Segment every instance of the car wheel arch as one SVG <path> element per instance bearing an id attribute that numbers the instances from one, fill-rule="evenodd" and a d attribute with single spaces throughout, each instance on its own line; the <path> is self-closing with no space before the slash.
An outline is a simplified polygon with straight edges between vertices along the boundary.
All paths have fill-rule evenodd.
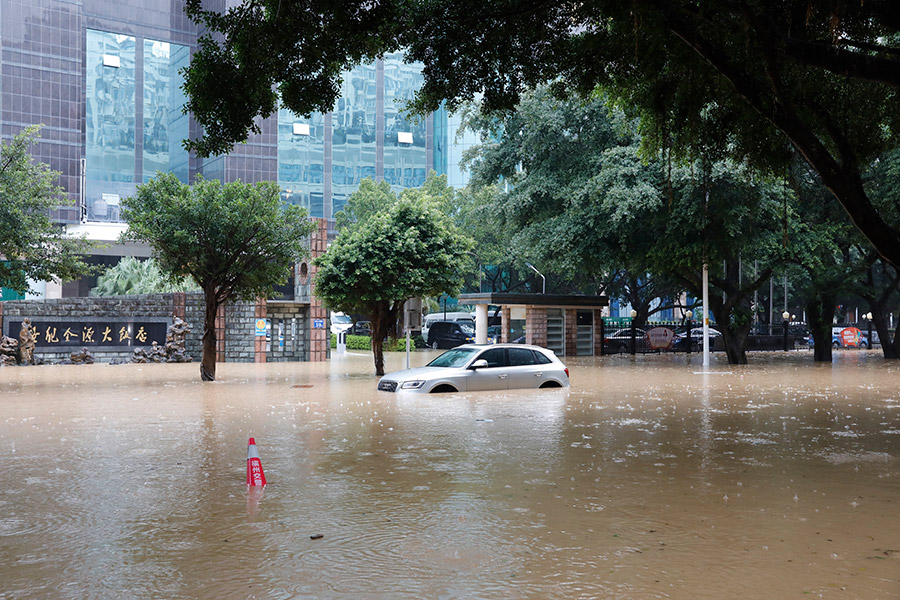
<path id="1" fill-rule="evenodd" d="M 460 391 L 454 386 L 448 383 L 440 383 L 432 388 L 428 393 L 455 393 Z"/>

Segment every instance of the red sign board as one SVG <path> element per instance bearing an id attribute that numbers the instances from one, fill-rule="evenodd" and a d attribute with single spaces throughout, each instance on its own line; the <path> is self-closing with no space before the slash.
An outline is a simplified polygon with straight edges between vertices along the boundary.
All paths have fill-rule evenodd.
<path id="1" fill-rule="evenodd" d="M 840 334 L 844 347 L 856 347 L 860 346 L 861 336 L 862 332 L 858 328 L 852 327 L 841 329 Z"/>

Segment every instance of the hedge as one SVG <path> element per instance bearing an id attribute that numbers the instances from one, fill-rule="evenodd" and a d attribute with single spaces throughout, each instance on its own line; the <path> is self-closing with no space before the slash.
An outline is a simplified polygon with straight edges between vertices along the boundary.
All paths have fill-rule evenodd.
<path id="1" fill-rule="evenodd" d="M 360 350 L 371 351 L 371 338 L 368 336 L 352 335 L 348 335 L 346 339 L 346 348 L 349 350 Z M 397 339 L 386 339 L 383 346 L 384 351 L 392 351 L 405 352 L 406 348 L 406 337 Z M 425 348 L 425 343 L 421 336 L 415 336 L 411 341 L 414 348 Z M 335 334 L 331 334 L 330 348 L 336 348 L 337 342 L 337 338 Z"/>

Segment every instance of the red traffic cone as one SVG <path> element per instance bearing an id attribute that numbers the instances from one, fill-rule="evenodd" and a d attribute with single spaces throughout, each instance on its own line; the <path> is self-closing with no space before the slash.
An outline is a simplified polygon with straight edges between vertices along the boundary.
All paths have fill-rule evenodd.
<path id="1" fill-rule="evenodd" d="M 266 480 L 259 455 L 256 446 L 254 438 L 250 437 L 248 444 L 247 475 L 247 486 L 266 486 Z"/>

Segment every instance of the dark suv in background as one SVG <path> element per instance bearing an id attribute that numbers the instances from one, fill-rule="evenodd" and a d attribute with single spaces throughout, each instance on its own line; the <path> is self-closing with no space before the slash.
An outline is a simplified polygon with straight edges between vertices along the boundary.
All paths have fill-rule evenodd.
<path id="1" fill-rule="evenodd" d="M 468 343 L 474 343 L 475 339 L 475 332 L 474 327 L 470 322 L 464 321 L 437 321 L 432 323 L 428 331 L 427 345 L 433 349 L 446 348 L 453 348 L 460 345 Z"/>

